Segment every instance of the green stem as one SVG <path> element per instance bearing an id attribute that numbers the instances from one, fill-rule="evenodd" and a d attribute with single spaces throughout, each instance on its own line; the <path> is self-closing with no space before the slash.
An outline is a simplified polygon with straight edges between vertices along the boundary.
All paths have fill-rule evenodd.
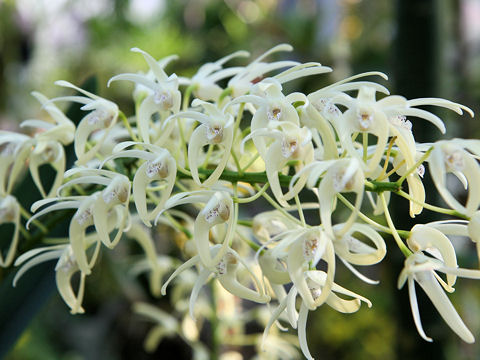
<path id="1" fill-rule="evenodd" d="M 468 216 L 457 211 L 452 209 L 448 209 L 432 205 L 419 201 L 413 197 L 409 194 L 401 190 L 398 191 L 394 193 L 398 195 L 423 207 L 427 209 L 435 212 L 453 216 L 461 218 L 467 220 L 471 220 Z"/>
<path id="2" fill-rule="evenodd" d="M 219 179 L 228 181 L 232 183 L 239 182 L 245 182 L 253 185 L 258 184 L 264 184 L 268 182 L 266 172 L 246 172 L 242 174 L 238 172 L 229 170 L 224 170 Z M 368 191 L 380 193 L 386 191 L 395 192 L 399 191 L 399 184 L 396 182 L 384 182 L 371 180 L 365 183 L 365 190 Z M 293 176 L 278 174 L 280 185 L 287 188 L 288 187 Z M 214 169 L 203 169 L 199 168 L 198 170 L 200 178 L 205 179 L 213 173 Z M 177 175 L 179 179 L 191 179 L 191 176 L 183 172 L 178 172 Z"/>
<path id="3" fill-rule="evenodd" d="M 190 98 L 192 93 L 196 88 L 196 85 L 192 85 L 194 84 L 190 85 L 186 88 L 182 104 L 182 110 L 185 111 L 187 110 L 190 102 Z"/>
<path id="4" fill-rule="evenodd" d="M 133 130 L 130 125 L 126 116 L 122 111 L 119 111 L 119 116 L 122 120 L 124 125 L 133 141 L 137 142 L 139 141 Z"/>
<path id="5" fill-rule="evenodd" d="M 269 185 L 269 183 L 265 183 L 265 185 L 260 189 L 262 190 L 258 191 L 255 195 L 245 198 L 242 198 L 234 197 L 234 202 L 239 203 L 248 203 L 252 202 L 256 200 L 268 189 Z"/>
<path id="6" fill-rule="evenodd" d="M 386 201 L 385 196 L 382 192 L 381 194 L 379 194 L 382 204 L 384 210 L 384 214 L 388 225 L 392 232 L 392 235 L 401 251 L 405 256 L 406 257 L 410 256 L 412 253 L 408 248 L 403 242 L 391 218 Z"/>
<path id="7" fill-rule="evenodd" d="M 238 225 L 240 225 L 248 227 L 253 227 L 253 222 L 252 220 L 240 219 L 237 222 Z"/>
<path id="8" fill-rule="evenodd" d="M 48 234 L 48 230 L 49 231 L 41 222 L 37 220 L 33 220 L 32 223 L 39 228 L 42 233 L 44 234 Z M 28 221 L 31 217 L 31 216 L 26 209 L 22 208 L 24 207 L 20 205 L 20 213 L 23 218 Z"/>
<path id="9" fill-rule="evenodd" d="M 257 244 L 243 235 L 239 232 L 237 232 L 237 236 L 243 241 L 253 250 L 256 252 L 259 250 L 260 250 L 261 246 Z M 260 254 L 264 253 L 263 252 L 263 249 L 262 251 Z"/>
<path id="10" fill-rule="evenodd" d="M 225 97 L 226 97 L 232 94 L 233 91 L 232 88 L 227 88 L 223 90 L 219 97 L 218 103 L 221 104 Z"/>
<path id="11" fill-rule="evenodd" d="M 404 175 L 399 179 L 398 178 L 397 182 L 400 186 L 406 178 L 407 176 L 416 171 L 417 171 L 417 168 L 428 158 L 430 154 L 433 149 L 433 146 L 429 148 L 423 155 L 412 167 L 408 169 Z"/>

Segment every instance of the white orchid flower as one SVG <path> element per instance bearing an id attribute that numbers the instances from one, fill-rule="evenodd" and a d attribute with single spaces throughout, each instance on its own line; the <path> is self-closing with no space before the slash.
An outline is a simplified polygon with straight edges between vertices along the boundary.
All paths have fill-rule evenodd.
<path id="1" fill-rule="evenodd" d="M 37 142 L 29 157 L 29 168 L 33 181 L 44 198 L 55 196 L 57 191 L 63 182 L 66 162 L 65 150 L 61 143 L 54 141 L 40 141 L 42 142 Z M 50 164 L 55 171 L 55 178 L 48 192 L 45 190 L 39 175 L 39 167 L 45 164 Z"/>
<path id="2" fill-rule="evenodd" d="M 176 114 L 180 110 L 181 98 L 181 94 L 178 89 L 179 83 L 177 76 L 173 74 L 168 77 L 163 68 L 166 64 L 165 62 L 159 63 L 152 56 L 140 49 L 132 47 L 131 51 L 142 54 L 150 69 L 154 76 L 152 80 L 149 75 L 132 74 L 128 73 L 116 75 L 109 80 L 107 87 L 113 81 L 123 80 L 130 81 L 150 89 L 150 93 L 142 102 L 138 110 L 137 119 L 137 125 L 142 141 L 146 143 L 151 143 L 150 135 L 151 121 L 152 115 L 156 113 L 167 114 Z M 161 145 L 169 135 L 173 128 L 174 123 L 169 123 L 169 127 L 163 129 L 154 135 L 153 143 Z M 166 119 L 167 115 L 162 115 L 162 120 Z"/>
<path id="3" fill-rule="evenodd" d="M 386 245 L 384 240 L 378 232 L 368 225 L 364 224 L 354 223 L 348 231 L 341 236 L 336 236 L 333 241 L 336 254 L 349 270 L 362 280 L 371 284 L 376 284 L 379 282 L 370 279 L 358 272 L 352 265 L 359 265 L 363 266 L 376 264 L 383 260 L 386 254 Z M 336 224 L 333 228 L 334 234 L 339 229 L 343 229 L 343 224 Z"/>
<path id="4" fill-rule="evenodd" d="M 94 223 L 96 231 L 104 245 L 113 249 L 120 239 L 122 232 L 128 229 L 130 221 L 130 214 L 128 209 L 131 187 L 130 181 L 125 175 L 121 175 L 111 171 L 105 170 L 82 168 L 73 168 L 65 173 L 65 177 L 69 177 L 75 175 L 80 175 L 80 177 L 72 179 L 59 188 L 59 194 L 65 188 L 75 184 L 96 184 L 106 186 L 103 190 L 90 196 L 95 198 L 92 210 Z M 116 215 L 118 227 L 114 240 L 110 240 L 109 214 L 111 211 Z"/>
<path id="5" fill-rule="evenodd" d="M 94 264 L 94 259 L 96 259 L 96 255 L 93 256 L 91 261 L 88 260 L 86 252 L 88 246 L 87 242 L 86 229 L 90 226 L 94 224 L 93 217 L 93 206 L 98 195 L 97 193 L 90 196 L 77 196 L 53 198 L 46 199 L 35 202 L 32 206 L 31 211 L 35 213 L 25 225 L 28 230 L 32 221 L 52 211 L 68 209 L 77 209 L 70 223 L 69 230 L 69 234 L 70 246 L 80 270 L 87 275 L 91 273 L 91 269 Z M 46 205 L 48 206 L 37 212 L 36 211 Z M 97 248 L 94 253 L 95 255 L 99 248 L 97 243 Z"/>
<path id="6" fill-rule="evenodd" d="M 191 293 L 189 306 L 191 318 L 195 318 L 194 313 L 194 305 L 201 289 L 209 279 L 211 274 L 215 275 L 221 285 L 230 293 L 244 299 L 259 303 L 266 303 L 271 299 L 264 291 L 259 281 L 256 276 L 238 253 L 232 249 L 228 248 L 221 259 L 215 266 L 210 268 L 203 266 L 200 255 L 196 255 L 177 268 L 174 272 L 164 284 L 161 290 L 162 294 L 166 295 L 166 289 L 171 281 L 177 276 L 192 266 L 199 265 L 199 274 Z M 239 282 L 236 275 L 239 263 L 243 265 L 258 289 L 258 292 L 251 289 Z M 220 244 L 209 248 L 210 258 L 217 258 L 218 254 L 222 251 Z"/>
<path id="7" fill-rule="evenodd" d="M 301 128 L 293 123 L 286 121 L 275 122 L 275 125 L 282 130 L 277 130 L 273 128 L 258 129 L 244 138 L 242 144 L 251 138 L 255 140 L 260 137 L 273 138 L 273 142 L 270 143 L 263 154 L 258 150 L 265 163 L 266 172 L 270 187 L 277 201 L 283 206 L 288 206 L 287 201 L 291 199 L 301 191 L 305 185 L 307 178 L 305 174 L 299 177 L 297 182 L 291 186 L 288 192 L 284 194 L 281 188 L 278 176 L 290 160 L 299 160 L 301 163 L 294 165 L 298 174 L 305 166 L 313 161 L 314 157 L 314 151 L 310 131 L 305 127 Z"/>
<path id="8" fill-rule="evenodd" d="M 326 299 L 333 283 L 335 271 L 335 257 L 334 248 L 331 240 L 322 229 L 317 227 L 309 229 L 299 229 L 287 231 L 283 234 L 278 236 L 279 243 L 267 253 L 270 258 L 262 259 L 261 264 L 263 269 L 267 270 L 265 274 L 267 278 L 271 278 L 273 283 L 283 284 L 285 276 L 284 271 L 276 269 L 277 259 L 281 259 L 285 261 L 286 269 L 291 280 L 308 308 L 312 310 L 321 305 Z M 322 258 L 328 263 L 327 281 L 322 295 L 314 299 L 309 289 L 305 275 L 310 266 L 315 266 Z"/>
<path id="9" fill-rule="evenodd" d="M 354 223 L 363 200 L 364 188 L 364 175 L 359 161 L 354 157 L 334 160 L 316 161 L 308 165 L 292 177 L 290 185 L 291 188 L 298 178 L 308 173 L 308 177 L 306 183 L 309 188 L 313 189 L 316 187 L 320 177 L 324 174 L 318 188 L 317 196 L 319 200 L 321 222 L 327 232 L 332 239 L 335 238 L 332 226 L 331 216 L 335 208 L 336 193 L 349 192 L 356 192 L 355 209 L 350 216 L 343 224 L 342 228 L 337 231 L 337 235 L 341 236 L 347 232 Z"/>
<path id="10" fill-rule="evenodd" d="M 282 233 L 290 229 L 300 228 L 300 226 L 298 225 L 279 211 L 277 209 L 272 211 L 266 211 L 258 214 L 253 218 L 253 222 L 252 229 L 254 235 L 260 242 L 268 244 L 273 238 Z"/>
<path id="11" fill-rule="evenodd" d="M 458 268 L 455 250 L 450 240 L 441 230 L 438 226 L 426 224 L 427 225 L 418 224 L 413 227 L 407 240 L 408 247 L 415 252 L 424 251 L 429 253 L 443 262 L 447 267 L 454 268 Z M 447 283 L 450 287 L 454 285 L 457 277 L 453 274 L 447 274 Z"/>
<path id="12" fill-rule="evenodd" d="M 261 130 L 265 130 L 275 128 L 279 122 L 285 123 L 289 122 L 299 126 L 299 117 L 295 108 L 292 104 L 297 101 L 305 101 L 306 97 L 300 93 L 293 93 L 287 96 L 282 93 L 282 88 L 281 83 L 277 80 L 272 78 L 268 78 L 263 80 L 259 83 L 252 86 L 251 94 L 240 96 L 231 101 L 227 106 L 243 103 L 251 104 L 256 107 L 251 123 L 251 133 L 255 133 Z M 258 152 L 264 158 L 266 157 L 267 145 L 267 141 L 262 137 L 253 137 L 253 141 Z"/>
<path id="13" fill-rule="evenodd" d="M 133 182 L 133 196 L 138 214 L 146 226 L 151 226 L 151 221 L 154 220 L 163 208 L 173 189 L 175 183 L 177 171 L 176 162 L 168 150 L 151 144 L 132 142 L 125 142 L 117 145 L 114 149 L 114 154 L 105 159 L 103 163 L 122 157 L 138 158 L 146 161 L 136 170 Z M 159 190 L 160 196 L 155 196 L 155 200 L 156 204 L 154 210 L 148 211 L 146 203 L 148 186 L 152 181 L 156 183 L 157 187 L 165 183 L 165 186 Z M 150 151 L 138 150 L 122 150 L 131 146 L 140 146 Z"/>
<path id="14" fill-rule="evenodd" d="M 68 145 L 74 141 L 75 131 L 75 124 L 53 103 L 54 99 L 51 100 L 39 92 L 35 91 L 31 93 L 42 105 L 42 108 L 49 114 L 54 123 L 48 121 L 35 119 L 24 120 L 20 125 L 23 129 L 26 127 L 36 129 L 35 138 L 38 141 L 56 141 L 61 143 L 64 145 Z"/>
<path id="15" fill-rule="evenodd" d="M 419 333 L 424 340 L 432 342 L 431 338 L 427 337 L 423 329 L 421 322 L 415 290 L 415 281 L 420 285 L 449 327 L 464 341 L 472 344 L 475 340 L 472 334 L 465 325 L 453 306 L 441 286 L 451 291 L 442 280 L 439 284 L 440 279 L 436 272 L 439 271 L 451 275 L 475 279 L 480 279 L 480 271 L 447 266 L 442 261 L 425 256 L 422 252 L 416 252 L 406 259 L 404 268 L 400 274 L 398 281 L 398 288 L 401 289 L 408 280 L 408 286 L 410 299 L 410 303 L 415 324 Z"/>
<path id="16" fill-rule="evenodd" d="M 232 90 L 232 95 L 234 98 L 245 94 L 249 92 L 252 85 L 259 81 L 263 75 L 274 70 L 299 65 L 299 63 L 295 61 L 278 61 L 270 63 L 262 62 L 266 57 L 276 52 L 283 51 L 292 51 L 293 49 L 289 44 L 280 44 L 267 51 L 258 57 L 228 81 L 228 88 Z"/>
<path id="17" fill-rule="evenodd" d="M 380 76 L 385 79 L 389 79 L 386 75 L 380 72 L 367 72 L 350 77 L 313 92 L 307 96 L 307 100 L 304 105 L 298 107 L 302 124 L 307 126 L 311 129 L 315 129 L 318 131 L 313 133 L 313 138 L 319 148 L 322 149 L 322 157 L 318 160 L 328 160 L 338 158 L 338 152 L 335 132 L 332 128 L 332 124 L 336 124 L 341 121 L 342 113 L 339 108 L 335 105 L 335 100 L 347 91 L 358 90 L 363 87 L 368 87 L 388 95 L 389 93 L 388 89 L 381 85 L 373 82 L 365 81 L 352 81 L 360 78 L 370 76 Z"/>
<path id="18" fill-rule="evenodd" d="M 272 326 L 279 318 L 286 309 L 289 321 L 293 328 L 298 328 L 298 336 L 301 350 L 304 356 L 308 359 L 314 360 L 309 351 L 306 339 L 306 326 L 309 308 L 302 296 L 299 312 L 296 309 L 295 300 L 298 293 L 298 290 L 294 284 L 290 290 L 287 296 L 280 299 L 280 303 L 271 316 L 268 323 L 265 328 L 262 340 L 262 347 Z M 337 311 L 344 313 L 352 313 L 358 311 L 362 301 L 366 303 L 369 308 L 372 306 L 371 302 L 367 299 L 333 282 L 331 286 L 328 290 L 328 296 L 325 301 L 328 305 Z M 308 283 L 309 290 L 314 299 L 321 297 L 327 286 L 328 276 L 325 272 L 317 270 L 311 270 L 305 272 Z M 334 293 L 345 295 L 354 298 L 350 300 L 343 299 Z"/>
<path id="19" fill-rule="evenodd" d="M 82 304 L 84 293 L 86 273 L 80 270 L 70 245 L 64 244 L 39 248 L 31 250 L 20 256 L 15 262 L 15 266 L 21 266 L 14 278 L 13 283 L 14 287 L 22 275 L 27 271 L 36 265 L 54 259 L 58 259 L 55 269 L 57 288 L 61 297 L 71 310 L 71 314 L 84 313 Z M 80 272 L 80 279 L 76 293 L 75 292 L 72 285 L 72 278 L 76 272 Z M 91 260 L 92 267 L 98 255 L 98 245 Z M 91 236 L 87 242 L 88 246 L 97 241 Z"/>
<path id="20" fill-rule="evenodd" d="M 191 79 L 179 77 L 180 84 L 187 84 L 193 88 L 193 93 L 197 99 L 208 101 L 218 101 L 223 90 L 220 86 L 216 84 L 219 81 L 237 74 L 244 69 L 241 67 L 237 67 L 223 68 L 223 65 L 232 59 L 240 57 L 248 57 L 250 54 L 246 51 L 237 51 L 218 60 L 212 63 L 207 63 L 201 66 L 195 75 Z"/>
<path id="21" fill-rule="evenodd" d="M 182 204 L 193 203 L 207 203 L 197 216 L 194 225 L 194 240 L 197 251 L 203 265 L 208 269 L 214 268 L 225 254 L 233 235 L 236 214 L 234 214 L 233 200 L 230 194 L 224 191 L 203 190 L 186 193 L 180 193 L 173 196 L 165 203 L 165 210 Z M 211 228 L 220 224 L 226 224 L 227 228 L 221 248 L 212 259 L 209 233 Z M 161 214 L 160 212 L 155 222 Z"/>
<path id="22" fill-rule="evenodd" d="M 300 106 L 298 109 L 300 113 L 300 120 L 301 124 L 308 127 L 312 133 L 312 138 L 315 143 L 317 149 L 320 149 L 322 154 L 320 160 L 329 160 L 338 158 L 338 151 L 335 133 L 333 127 L 309 100 L 307 100 L 304 105 Z"/>
<path id="23" fill-rule="evenodd" d="M 78 87 L 66 81 L 55 81 L 56 85 L 74 89 L 86 96 L 67 96 L 50 99 L 51 102 L 60 101 L 71 101 L 84 104 L 81 109 L 85 111 L 91 111 L 80 122 L 77 128 L 74 145 L 75 153 L 77 157 L 77 165 L 83 165 L 93 158 L 101 146 L 107 135 L 109 130 L 114 126 L 117 120 L 119 112 L 118 106 L 114 103 Z M 105 130 L 103 137 L 98 140 L 96 144 L 87 150 L 86 148 L 88 140 L 93 133 L 100 130 Z"/>
<path id="24" fill-rule="evenodd" d="M 480 203 L 480 189 L 477 185 L 480 180 L 480 167 L 476 158 L 474 158 L 480 156 L 480 141 L 476 140 L 454 139 L 439 141 L 433 144 L 433 149 L 428 160 L 430 174 L 438 191 L 447 204 L 453 209 L 467 215 L 471 215 L 478 210 Z M 452 173 L 460 180 L 466 190 L 468 187 L 468 196 L 465 206 L 461 204 L 447 188 L 447 173 Z"/>
<path id="25" fill-rule="evenodd" d="M 0 131 L 0 195 L 10 194 L 17 179 L 24 167 L 32 149 L 34 141 L 31 137 L 25 135 L 7 131 Z"/>
<path id="26" fill-rule="evenodd" d="M 10 195 L 0 196 L 0 225 L 5 224 L 12 223 L 14 226 L 13 235 L 9 242 L 8 249 L 5 254 L 5 258 L 3 255 L 3 251 L 0 251 L 0 267 L 6 267 L 10 266 L 14 259 L 18 244 L 19 239 L 20 221 L 20 206 L 17 200 L 14 196 Z"/>
<path id="27" fill-rule="evenodd" d="M 129 229 L 130 216 L 128 209 L 130 190 L 130 182 L 127 177 L 103 170 L 75 168 L 68 171 L 65 175 L 81 174 L 83 176 L 69 181 L 59 188 L 59 193 L 66 187 L 81 183 L 105 185 L 105 189 L 94 193 L 89 196 L 78 196 L 51 198 L 38 201 L 32 205 L 32 212 L 36 212 L 42 206 L 49 205 L 37 213 L 27 222 L 27 229 L 33 220 L 52 211 L 67 209 L 78 209 L 70 222 L 69 237 L 73 253 L 80 270 L 87 275 L 92 271 L 87 258 L 86 249 L 86 231 L 89 226 L 94 225 L 99 241 L 109 248 L 114 248 L 121 238 L 122 233 Z M 116 228 L 116 234 L 112 240 L 109 234 Z"/>
<path id="28" fill-rule="evenodd" d="M 193 106 L 200 106 L 205 110 L 205 114 L 195 111 L 187 111 L 181 112 L 170 117 L 167 121 L 171 123 L 174 118 L 188 118 L 196 120 L 201 123 L 191 134 L 188 146 L 188 161 L 193 180 L 199 185 L 208 186 L 214 185 L 221 175 L 228 161 L 233 142 L 234 130 L 234 123 L 233 116 L 226 111 L 226 106 L 222 111 L 214 104 L 195 99 L 192 103 Z M 206 145 L 222 145 L 224 149 L 222 150 L 221 157 L 217 166 L 210 176 L 203 183 L 199 180 L 198 170 L 201 160 L 202 147 Z"/>
<path id="29" fill-rule="evenodd" d="M 383 156 L 388 141 L 389 133 L 388 121 L 386 116 L 379 105 L 377 105 L 376 96 L 377 89 L 369 86 L 360 87 L 356 100 L 344 94 L 337 96 L 332 102 L 348 107 L 348 110 L 344 112 L 342 116 L 336 117 L 333 124 L 337 132 L 341 146 L 347 151 L 349 155 L 354 157 L 364 164 L 366 173 L 373 172 L 378 166 Z M 352 138 L 353 133 L 363 133 L 372 134 L 378 138 L 375 147 L 375 151 L 371 156 L 369 160 L 362 159 L 362 154 L 357 150 Z"/>
<path id="30" fill-rule="evenodd" d="M 31 94 L 36 97 L 54 121 L 54 123 L 42 120 L 31 119 L 23 121 L 20 125 L 23 128 L 31 128 L 36 130 L 32 138 L 17 134 L 16 136 L 9 137 L 6 132 L 0 135 L 0 144 L 8 143 L 3 151 L 5 158 L 0 165 L 0 169 L 5 166 L 5 175 L 12 164 L 11 173 L 7 191 L 10 192 L 18 173 L 23 169 L 24 163 L 28 159 L 28 164 L 33 180 L 43 197 L 49 197 L 53 196 L 62 182 L 66 164 L 65 152 L 62 145 L 68 145 L 73 141 L 75 132 L 75 126 L 51 101 L 43 95 L 37 92 Z M 55 179 L 48 193 L 44 188 L 39 176 L 38 169 L 42 164 L 50 164 L 56 172 Z M 0 182 L 0 191 L 5 188 L 3 176 Z"/>

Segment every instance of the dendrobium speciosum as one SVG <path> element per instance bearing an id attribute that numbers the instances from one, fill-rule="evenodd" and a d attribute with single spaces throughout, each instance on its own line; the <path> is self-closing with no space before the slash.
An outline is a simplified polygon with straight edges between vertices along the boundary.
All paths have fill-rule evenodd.
<path id="1" fill-rule="evenodd" d="M 169 294 L 175 311 L 168 314 L 144 303 L 137 303 L 134 310 L 158 322 L 146 341 L 148 349 L 155 349 L 162 336 L 180 334 L 199 356 L 213 358 L 198 334 L 207 322 L 213 335 L 237 346 L 245 343 L 244 322 L 256 320 L 264 327 L 263 346 L 287 343 L 284 355 L 276 348 L 267 359 L 297 358 L 291 341 L 281 340 L 282 334 L 267 335 L 275 324 L 287 324 L 298 331 L 299 347 L 305 357 L 313 360 L 307 342 L 307 315 L 325 304 L 341 314 L 359 312 L 362 301 L 371 307 L 371 301 L 338 284 L 337 257 L 358 279 L 375 286 L 379 274 L 364 275 L 364 269 L 384 260 L 387 250 L 400 250 L 406 261 L 397 283 L 400 289 L 407 281 L 414 322 L 421 336 L 431 342 L 422 329 L 415 290 L 415 281 L 422 287 L 449 327 L 468 344 L 475 340 L 444 292 L 452 292 L 457 277 L 480 278 L 480 270 L 459 269 L 456 237 L 469 238 L 468 246 L 476 246 L 480 258 L 480 174 L 480 139 L 445 139 L 418 144 L 415 135 L 415 118 L 427 120 L 443 134 L 447 131 L 443 119 L 420 107 L 433 106 L 473 115 L 471 109 L 451 101 L 434 98 L 406 99 L 371 79 L 389 80 L 384 73 L 373 71 L 355 75 L 309 93 L 284 85 L 298 78 L 307 79 L 333 70 L 319 63 L 294 60 L 266 60 L 293 48 L 283 43 L 263 53 L 248 64 L 238 65 L 249 53 L 241 50 L 203 66 L 191 77 L 164 70 L 177 56 L 167 56 L 159 60 L 137 47 L 131 50 L 142 55 L 148 66 L 147 73 L 126 73 L 113 76 L 108 83 L 120 80 L 134 82 L 132 113 L 125 113 L 114 103 L 62 80 L 55 83 L 83 94 L 48 99 L 36 91 L 34 95 L 51 118 L 23 121 L 22 126 L 29 134 L 0 131 L 0 228 L 14 226 L 13 236 L 0 254 L 0 266 L 21 265 L 14 282 L 36 264 L 57 258 L 56 279 L 59 293 L 73 313 L 81 313 L 86 279 L 93 271 L 103 244 L 111 250 L 120 244 L 122 254 L 140 247 L 141 253 L 130 261 L 133 275 L 147 273 L 149 291 L 155 296 L 162 296 L 171 282 Z M 62 216 L 70 216 L 68 239 L 54 239 L 54 245 L 34 247 L 15 259 L 15 254 L 32 223 L 37 234 L 30 239 L 44 239 Z M 399 197 L 408 202 L 411 218 L 423 212 L 437 212 L 448 218 L 426 224 L 418 222 L 410 229 L 399 229 L 389 210 Z M 21 206 L 15 192 L 24 169 L 28 169 L 43 198 L 34 203 L 30 213 Z M 56 105 L 65 101 L 79 103 L 87 113 L 76 126 Z M 47 190 L 38 169 L 48 163 L 57 174 Z M 227 306 L 236 325 L 235 332 L 217 324 Z M 67 170 L 65 146 L 74 141 L 75 166 Z M 249 316 L 240 316 L 241 301 L 253 302 L 258 308 L 249 310 Z M 435 189 L 447 205 L 426 203 Z M 461 195 L 448 179 L 455 176 L 466 191 Z M 436 187 L 424 187 L 424 178 L 431 178 Z M 382 234 L 394 237 L 386 242 Z M 121 245 L 131 240 L 135 246 Z M 202 290 L 209 282 L 209 293 Z"/>
<path id="2" fill-rule="evenodd" d="M 10 195 L 2 196 L 0 194 L 0 225 L 5 224 L 12 223 L 14 226 L 13 236 L 9 243 L 8 249 L 4 258 L 3 254 L 3 249 L 0 253 L 0 267 L 7 267 L 11 265 L 15 257 L 15 252 L 16 252 L 19 239 L 20 223 L 20 208 L 19 204 L 14 196 Z"/>
<path id="3" fill-rule="evenodd" d="M 108 85 L 113 81 L 122 80 L 130 81 L 143 86 L 148 89 L 148 94 L 141 103 L 137 114 L 138 128 L 141 139 L 146 143 L 153 143 L 161 145 L 162 141 L 165 137 L 164 135 L 159 135 L 160 130 L 151 120 L 153 114 L 159 113 L 161 117 L 160 126 L 168 115 L 177 113 L 180 109 L 181 94 L 178 88 L 178 77 L 174 74 L 167 76 L 163 68 L 169 62 L 158 63 L 152 56 L 140 49 L 132 47 L 131 51 L 141 53 L 144 57 L 153 75 L 153 79 L 147 75 L 131 74 L 121 74 L 113 77 L 109 80 Z M 158 132 L 153 134 L 153 141 L 151 141 L 151 134 L 152 126 Z"/>
<path id="4" fill-rule="evenodd" d="M 66 81 L 61 80 L 56 82 L 57 85 L 69 88 L 76 90 L 86 96 L 65 96 L 52 99 L 49 101 L 70 101 L 82 104 L 81 110 L 90 111 L 80 122 L 76 131 L 74 146 L 77 159 L 77 165 L 81 166 L 84 165 L 96 155 L 107 135 L 109 130 L 115 125 L 119 114 L 118 106 L 113 102 L 102 98 L 92 93 L 78 87 Z M 88 141 L 90 137 L 94 132 L 100 130 L 106 130 L 101 138 L 91 148 L 87 148 Z"/>

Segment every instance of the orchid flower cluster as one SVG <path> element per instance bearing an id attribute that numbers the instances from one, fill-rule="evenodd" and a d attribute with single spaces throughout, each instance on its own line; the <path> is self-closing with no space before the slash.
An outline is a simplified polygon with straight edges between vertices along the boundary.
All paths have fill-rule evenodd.
<path id="1" fill-rule="evenodd" d="M 480 270 L 459 268 L 452 238 L 462 236 L 475 243 L 480 256 L 480 191 L 479 140 L 453 139 L 421 144 L 415 141 L 413 121 L 427 120 L 442 133 L 446 133 L 444 122 L 436 115 L 421 108 L 427 104 L 474 116 L 469 108 L 447 100 L 435 98 L 408 99 L 390 93 L 385 86 L 367 79 L 374 77 L 387 78 L 382 72 L 369 72 L 356 75 L 310 93 L 285 92 L 284 85 L 296 79 L 328 73 L 333 70 L 316 62 L 301 63 L 293 60 L 265 61 L 272 54 L 293 50 L 284 43 L 271 49 L 244 66 L 225 67 L 228 62 L 250 56 L 243 50 L 202 66 L 191 78 L 168 74 L 165 69 L 175 56 L 157 60 L 143 50 L 132 48 L 149 65 L 146 73 L 122 73 L 110 79 L 108 87 L 122 81 L 132 82 L 136 112 L 127 117 L 112 100 L 107 100 L 62 80 L 55 83 L 80 93 L 49 99 L 37 92 L 33 93 L 49 116 L 46 120 L 25 120 L 20 126 L 32 130 L 30 135 L 0 131 L 0 224 L 13 222 L 15 232 L 0 266 L 19 265 L 14 285 L 24 272 L 41 262 L 58 258 L 55 270 L 58 291 L 72 313 L 84 313 L 82 303 L 87 275 L 91 274 L 101 251 L 114 248 L 126 238 L 138 242 L 146 257 L 135 266 L 135 273 L 148 272 L 152 295 L 161 296 L 173 290 L 177 302 L 189 296 L 188 305 L 182 309 L 197 323 L 202 289 L 209 282 L 220 286 L 231 296 L 260 305 L 268 314 L 260 348 L 269 348 L 275 328 L 284 329 L 280 322 L 297 329 L 300 348 L 305 357 L 312 360 L 307 344 L 306 324 L 309 313 L 326 304 L 340 313 L 355 313 L 363 304 L 372 307 L 370 300 L 335 282 L 337 260 L 363 282 L 378 284 L 356 268 L 380 263 L 388 250 L 384 238 L 392 238 L 406 260 L 397 284 L 400 289 L 407 283 L 413 318 L 420 336 L 431 342 L 422 327 L 415 290 L 417 284 L 423 289 L 447 324 L 464 342 L 473 343 L 475 339 L 445 294 L 452 292 L 457 276 L 480 279 Z M 33 249 L 14 259 L 22 227 L 21 206 L 12 193 L 22 173 L 27 168 L 44 199 L 33 204 L 26 229 L 51 212 L 73 209 L 67 242 Z M 408 200 L 411 218 L 426 210 L 448 215 L 448 220 L 416 225 L 410 230 L 398 230 L 388 208 L 394 195 Z M 158 322 L 146 345 L 153 349 L 162 337 L 181 331 L 177 319 L 145 303 L 136 304 L 135 311 Z M 176 242 L 184 256 L 183 260 L 157 253 L 156 234 L 169 226 L 184 240 Z M 422 179 L 427 169 L 446 207 L 428 204 Z M 55 105 L 61 102 L 79 103 L 86 114 L 77 126 Z M 259 352 L 259 358 L 296 358 L 296 352 L 277 339 L 276 352 Z M 48 163 L 57 173 L 51 189 L 44 189 L 37 168 Z M 66 170 L 64 146 L 73 143 L 76 159 L 74 168 Z M 467 194 L 465 202 L 449 185 L 452 176 L 460 181 Z M 71 280 L 78 273 L 80 282 Z"/>

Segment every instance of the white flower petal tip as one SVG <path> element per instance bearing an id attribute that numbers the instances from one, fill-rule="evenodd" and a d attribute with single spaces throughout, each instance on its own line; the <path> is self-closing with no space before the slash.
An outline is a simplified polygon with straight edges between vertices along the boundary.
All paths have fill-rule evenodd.
<path id="1" fill-rule="evenodd" d="M 405 266 L 399 277 L 398 286 L 399 288 L 403 287 L 404 283 L 408 281 L 408 287 L 412 312 L 415 324 L 420 335 L 427 341 L 432 341 L 432 339 L 426 336 L 422 327 L 415 290 L 415 281 L 421 286 L 443 319 L 452 330 L 464 341 L 472 344 L 475 340 L 471 332 L 466 326 L 455 309 L 442 288 L 444 286 L 443 281 L 434 271 L 439 271 L 467 277 L 480 278 L 480 271 L 445 267 L 441 261 L 436 259 L 430 258 L 420 252 L 416 252 L 405 259 Z"/>

